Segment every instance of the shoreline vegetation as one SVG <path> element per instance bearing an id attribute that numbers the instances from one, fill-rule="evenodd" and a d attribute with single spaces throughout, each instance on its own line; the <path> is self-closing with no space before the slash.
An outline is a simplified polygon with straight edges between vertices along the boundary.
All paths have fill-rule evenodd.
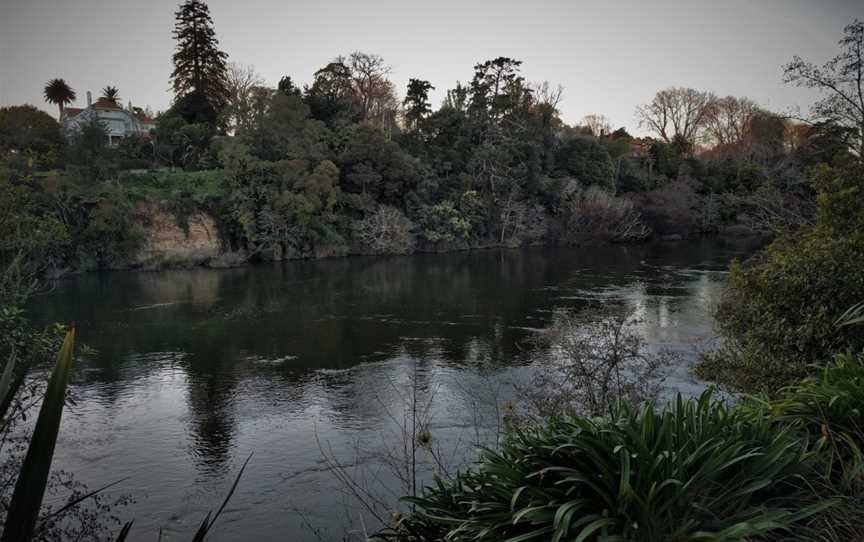
<path id="1" fill-rule="evenodd" d="M 73 361 L 74 326 L 35 329 L 22 308 L 49 276 L 68 271 L 128 266 L 144 251 L 200 240 L 195 258 L 226 256 L 225 264 L 352 254 L 406 254 L 434 247 L 578 245 L 749 231 L 770 233 L 775 240 L 747 262 L 734 262 L 716 315 L 722 346 L 700 358 L 696 372 L 730 389 L 737 403 L 720 402 L 711 392 L 659 408 L 651 399 L 652 385 L 631 376 L 660 373 L 664 360 L 651 358 L 623 320 L 594 321 L 593 331 L 574 318 L 545 331 L 559 360 L 561 412 L 541 413 L 533 423 L 504 418 L 503 435 L 472 467 L 438 471 L 429 479 L 418 478 L 418 461 L 435 437 L 418 418 L 418 385 L 412 380 L 395 465 L 406 473 L 405 500 L 383 503 L 373 535 L 381 539 L 411 541 L 470 540 L 831 541 L 864 539 L 864 325 L 864 23 L 857 20 L 845 27 L 837 56 L 820 66 L 795 57 L 784 68 L 784 82 L 823 92 L 806 121 L 769 111 L 749 99 L 682 87 L 661 89 L 635 112 L 650 137 L 635 137 L 596 114 L 569 126 L 557 115 L 563 89 L 524 80 L 519 59 L 499 57 L 476 63 L 467 83 L 456 82 L 438 109 L 428 102 L 432 82 L 412 77 L 400 100 L 384 58 L 357 51 L 329 62 L 302 89 L 287 75 L 271 88 L 248 66 L 227 63 L 205 2 L 186 0 L 176 12 L 172 107 L 156 117 L 153 131 L 114 139 L 97 116 L 72 128 L 67 122 L 76 93 L 62 78 L 45 86 L 46 101 L 57 105 L 64 125 L 30 105 L 0 108 L 0 421 L 2 541 L 125 539 L 132 528 L 127 498 L 113 501 L 66 476 L 51 477 L 51 462 L 66 398 L 66 376 Z M 204 540 L 241 480 L 239 474 L 219 509 L 205 518 L 193 540 Z M 58 352 L 56 368 L 47 384 L 28 370 Z M 120 110 L 120 90 L 108 84 L 97 104 Z M 552 397 L 548 382 L 528 391 L 535 406 Z M 65 506 L 42 506 L 46 490 L 68 495 Z M 19 433 L 38 409 L 36 427 L 26 436 Z M 373 510 L 360 486 L 353 486 L 360 505 Z M 350 485 L 345 469 L 333 462 L 333 472 Z"/>
<path id="2" fill-rule="evenodd" d="M 805 122 L 766 109 L 750 99 L 683 87 L 664 88 L 634 110 L 641 128 L 651 135 L 637 138 L 597 113 L 568 126 L 557 112 L 565 90 L 547 82 L 527 82 L 519 59 L 499 57 L 476 63 L 466 82 L 456 82 L 437 109 L 429 100 L 432 82 L 412 77 L 402 96 L 389 79 L 391 68 L 381 56 L 358 51 L 335 58 L 313 74 L 312 82 L 300 88 L 288 74 L 272 88 L 248 65 L 230 63 L 220 47 L 205 3 L 188 1 L 177 11 L 176 50 L 171 78 L 176 95 L 171 108 L 159 113 L 122 109 L 119 89 L 108 84 L 93 106 L 72 109 L 77 93 L 64 79 L 51 80 L 44 90 L 47 102 L 58 105 L 60 122 L 29 104 L 0 108 L 0 201 L 13 223 L 41 228 L 20 235 L 38 237 L 40 248 L 32 242 L 6 250 L 51 252 L 50 273 L 95 269 L 187 265 L 210 260 L 217 266 L 233 266 L 247 261 L 446 251 L 488 246 L 579 245 L 718 235 L 780 235 L 814 222 L 817 191 L 809 179 L 812 168 L 849 149 L 851 131 L 841 118 L 827 117 Z M 118 111 L 149 120 L 153 128 L 118 137 L 100 115 Z M 153 257 L 141 263 L 141 251 Z"/>

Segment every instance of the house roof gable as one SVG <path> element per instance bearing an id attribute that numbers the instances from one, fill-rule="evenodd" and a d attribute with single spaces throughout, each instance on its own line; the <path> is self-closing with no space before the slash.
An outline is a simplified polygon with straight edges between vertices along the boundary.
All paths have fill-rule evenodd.
<path id="1" fill-rule="evenodd" d="M 118 104 L 108 99 L 104 98 L 100 98 L 93 104 L 93 108 L 97 109 L 118 110 L 122 110 L 122 107 Z"/>

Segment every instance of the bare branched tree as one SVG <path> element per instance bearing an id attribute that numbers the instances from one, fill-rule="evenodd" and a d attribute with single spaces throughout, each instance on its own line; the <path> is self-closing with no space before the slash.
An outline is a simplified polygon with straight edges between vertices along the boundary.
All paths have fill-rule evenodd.
<path id="1" fill-rule="evenodd" d="M 384 124 L 393 118 L 398 110 L 399 104 L 394 85 L 387 79 L 392 69 L 385 62 L 383 58 L 377 55 L 354 51 L 346 61 L 351 73 L 352 89 L 357 106 L 363 120 L 370 120 Z"/>
<path id="2" fill-rule="evenodd" d="M 633 241 L 643 239 L 649 235 L 650 231 L 635 208 L 633 202 L 627 199 L 619 198 L 596 186 L 592 186 L 585 190 L 579 189 L 569 196 L 559 213 L 561 217 L 561 240 L 566 243 L 576 245 L 585 243 Z"/>
<path id="3" fill-rule="evenodd" d="M 673 87 L 659 91 L 651 102 L 638 106 L 636 112 L 636 117 L 641 127 L 645 127 L 658 136 L 666 143 L 670 143 L 678 136 L 691 144 L 695 144 L 700 131 L 705 126 L 706 116 L 715 97 L 711 93 L 683 87 Z"/>
<path id="4" fill-rule="evenodd" d="M 398 208 L 381 204 L 376 211 L 360 221 L 356 223 L 354 233 L 363 250 L 373 254 L 404 254 L 413 252 L 415 243 L 412 231 L 416 226 Z"/>
<path id="5" fill-rule="evenodd" d="M 635 403 L 656 398 L 668 369 L 675 360 L 675 355 L 669 352 L 650 352 L 635 328 L 639 321 L 630 314 L 607 314 L 600 318 L 568 312 L 559 314 L 552 326 L 545 330 L 537 341 L 549 351 L 547 363 L 530 384 L 519 389 L 523 403 L 516 413 L 516 422 L 527 423 L 565 414 L 604 415 L 618 401 Z"/>
<path id="6" fill-rule="evenodd" d="M 227 87 L 229 92 L 227 105 L 224 111 L 228 127 L 236 133 L 242 132 L 250 127 L 255 117 L 256 101 L 262 97 L 261 89 L 265 86 L 264 78 L 256 72 L 254 66 L 237 63 L 231 63 L 228 67 L 226 78 Z"/>
<path id="7" fill-rule="evenodd" d="M 820 67 L 797 56 L 784 67 L 784 81 L 800 87 L 814 88 L 822 92 L 825 96 L 810 107 L 812 120 L 825 122 L 829 121 L 851 129 L 855 135 L 853 143 L 854 150 L 860 159 L 864 159 L 864 22 L 856 20 L 844 28 L 845 36 L 839 42 L 841 52 Z"/>
<path id="8" fill-rule="evenodd" d="M 588 129 L 594 137 L 603 137 L 610 134 L 612 131 L 612 124 L 606 116 L 597 114 L 591 114 L 583 117 L 580 123 L 580 125 Z"/>
<path id="9" fill-rule="evenodd" d="M 533 84 L 531 87 L 534 99 L 536 105 L 549 107 L 553 110 L 556 110 L 563 96 L 564 88 L 561 84 L 554 87 L 547 81 Z"/>
<path id="10" fill-rule="evenodd" d="M 738 146 L 744 143 L 748 136 L 747 133 L 754 115 L 760 112 L 761 108 L 753 101 L 744 97 L 727 96 L 713 100 L 706 112 L 705 119 L 705 126 L 706 134 L 712 144 L 718 146 Z"/>

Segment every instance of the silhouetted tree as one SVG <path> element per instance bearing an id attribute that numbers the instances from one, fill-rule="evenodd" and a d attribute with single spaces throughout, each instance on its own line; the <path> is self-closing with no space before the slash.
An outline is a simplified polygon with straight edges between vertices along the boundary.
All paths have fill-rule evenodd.
<path id="1" fill-rule="evenodd" d="M 839 42 L 841 53 L 820 67 L 805 61 L 797 56 L 793 57 L 793 61 L 785 66 L 784 81 L 799 86 L 817 89 L 828 94 L 811 106 L 811 115 L 818 121 L 827 122 L 851 128 L 853 137 L 851 143 L 860 160 L 864 160 L 864 34 L 864 22 L 856 20 L 844 28 L 845 36 Z"/>
<path id="2" fill-rule="evenodd" d="M 227 83 L 227 54 L 219 49 L 208 6 L 200 0 L 186 0 L 175 14 L 175 24 L 174 37 L 177 42 L 176 50 L 173 56 L 174 69 L 171 75 L 172 85 L 178 102 L 183 100 L 184 109 L 177 108 L 179 113 L 189 122 L 205 120 L 213 124 L 229 99 L 229 91 Z"/>
<path id="3" fill-rule="evenodd" d="M 402 105 L 405 107 L 405 118 L 408 128 L 419 131 L 421 122 L 431 113 L 431 109 L 429 101 L 429 91 L 435 89 L 429 81 L 411 78 L 408 83 L 406 95 Z"/>
<path id="4" fill-rule="evenodd" d="M 65 105 L 72 103 L 76 97 L 75 91 L 61 78 L 55 78 L 46 83 L 44 90 L 44 97 L 47 102 L 58 105 L 59 109 L 59 115 L 62 116 Z"/>
<path id="5" fill-rule="evenodd" d="M 524 92 L 530 92 L 524 84 L 524 79 L 519 72 L 522 62 L 508 57 L 500 57 L 475 65 L 475 74 L 470 87 L 471 98 L 470 109 L 473 117 L 482 123 L 486 119 L 498 120 L 513 110 L 522 99 Z"/>
<path id="6" fill-rule="evenodd" d="M 102 89 L 102 95 L 100 99 L 106 100 L 116 104 L 118 104 L 120 100 L 119 91 L 117 87 L 108 85 Z"/>
<path id="7" fill-rule="evenodd" d="M 301 96 L 302 93 L 299 87 L 296 86 L 290 76 L 283 76 L 279 81 L 277 86 L 277 90 L 283 94 L 287 96 Z"/>

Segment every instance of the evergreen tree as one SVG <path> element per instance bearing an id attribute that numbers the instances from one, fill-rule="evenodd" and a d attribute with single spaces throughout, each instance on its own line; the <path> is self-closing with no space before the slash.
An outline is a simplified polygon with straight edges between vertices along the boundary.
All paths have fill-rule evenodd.
<path id="1" fill-rule="evenodd" d="M 508 57 L 500 57 L 475 65 L 475 74 L 470 87 L 471 100 L 469 108 L 473 116 L 482 123 L 487 119 L 498 120 L 510 113 L 521 103 L 529 92 L 524 83 L 524 79 L 519 73 L 522 62 Z"/>
<path id="2" fill-rule="evenodd" d="M 277 86 L 277 90 L 283 94 L 287 96 L 301 96 L 302 94 L 300 88 L 296 86 L 290 76 L 283 76 L 279 81 Z"/>
<path id="3" fill-rule="evenodd" d="M 179 107 L 178 112 L 189 122 L 206 121 L 213 124 L 226 104 L 229 96 L 227 81 L 227 67 L 226 62 L 228 55 L 219 49 L 208 6 L 200 0 L 186 0 L 175 14 L 175 24 L 174 37 L 177 42 L 176 50 L 173 56 L 174 69 L 171 75 L 172 84 L 178 104 L 185 104 L 189 107 Z"/>
<path id="4" fill-rule="evenodd" d="M 347 119 L 351 117 L 352 102 L 351 79 L 351 70 L 340 58 L 315 72 L 312 87 L 306 87 L 305 100 L 310 108 L 313 118 L 332 124 L 341 119 Z"/>
<path id="5" fill-rule="evenodd" d="M 403 102 L 405 109 L 405 119 L 409 128 L 419 131 L 421 122 L 426 118 L 431 111 L 429 100 L 429 91 L 434 89 L 430 82 L 412 78 L 409 81 L 405 98 Z"/>

